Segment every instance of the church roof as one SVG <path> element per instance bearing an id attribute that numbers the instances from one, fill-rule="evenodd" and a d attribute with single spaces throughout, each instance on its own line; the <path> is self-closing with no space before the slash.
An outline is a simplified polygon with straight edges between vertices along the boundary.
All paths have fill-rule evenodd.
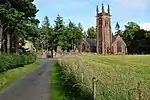
<path id="1" fill-rule="evenodd" d="M 117 36 L 115 35 L 113 35 L 112 38 L 112 43 L 116 40 Z"/>
<path id="2" fill-rule="evenodd" d="M 91 47 L 96 47 L 96 39 L 87 38 L 86 41 L 89 45 Z"/>

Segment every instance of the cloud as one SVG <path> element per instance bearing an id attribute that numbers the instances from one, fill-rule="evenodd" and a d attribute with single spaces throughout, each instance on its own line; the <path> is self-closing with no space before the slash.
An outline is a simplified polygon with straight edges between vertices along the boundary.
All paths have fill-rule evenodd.
<path id="1" fill-rule="evenodd" d="M 32 3 L 35 4 L 35 1 Z"/>
<path id="2" fill-rule="evenodd" d="M 141 29 L 150 30 L 150 22 L 146 22 L 148 23 L 139 24 L 141 28 Z"/>
<path id="3" fill-rule="evenodd" d="M 147 8 L 148 4 L 150 1 L 150 0 L 110 0 L 110 2 L 114 2 L 112 3 L 117 4 L 115 5 L 122 9 L 131 10 L 137 10 L 135 11 L 140 10 L 145 10 Z"/>
<path id="4" fill-rule="evenodd" d="M 116 12 L 117 13 L 119 14 L 117 15 L 122 17 L 123 15 L 123 18 L 129 18 L 127 19 L 135 18 L 139 18 L 145 16 L 147 11 L 148 5 L 150 2 L 150 0 L 109 0 L 110 4 L 111 6 L 112 4 L 112 10 L 113 8 Z"/>
<path id="5" fill-rule="evenodd" d="M 150 0 L 110 0 L 113 2 L 117 4 L 118 4 L 119 7 L 127 9 L 137 9 L 142 8 L 140 9 L 145 9 L 148 4 L 150 1 Z"/>

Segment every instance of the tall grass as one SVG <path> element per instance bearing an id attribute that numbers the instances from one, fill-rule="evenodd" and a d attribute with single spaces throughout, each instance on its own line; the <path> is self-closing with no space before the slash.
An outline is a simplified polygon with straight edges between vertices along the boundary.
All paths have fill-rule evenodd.
<path id="1" fill-rule="evenodd" d="M 56 63 L 53 65 L 52 78 L 52 99 L 61 100 L 89 100 L 87 99 L 91 97 L 88 96 L 90 95 L 84 92 L 82 92 L 81 88 L 78 88 L 75 79 L 74 81 L 75 77 L 73 74 L 69 73 L 58 65 L 58 63 Z"/>
<path id="2" fill-rule="evenodd" d="M 60 65 L 64 71 L 67 77 L 75 76 L 74 82 L 79 85 L 75 85 L 75 86 L 79 86 L 79 88 L 85 92 L 93 94 L 92 93 L 92 78 L 96 76 L 97 81 L 96 82 L 96 100 L 150 100 L 150 60 L 149 62 L 150 56 L 148 55 L 132 55 L 116 56 L 112 55 L 108 56 L 98 55 L 87 55 L 81 56 L 77 55 L 79 56 L 66 56 L 62 58 L 62 59 L 58 61 Z M 91 98 L 88 99 L 91 100 Z"/>

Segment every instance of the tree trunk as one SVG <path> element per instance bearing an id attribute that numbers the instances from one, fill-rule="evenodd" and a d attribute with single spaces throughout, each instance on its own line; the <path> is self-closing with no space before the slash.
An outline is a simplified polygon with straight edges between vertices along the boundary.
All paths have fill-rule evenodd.
<path id="1" fill-rule="evenodd" d="M 43 54 L 43 43 L 42 45 L 42 56 Z"/>
<path id="2" fill-rule="evenodd" d="M 1 51 L 2 45 L 3 39 L 2 41 L 3 35 L 3 27 L 1 19 L 0 22 L 0 53 Z"/>
<path id="3" fill-rule="evenodd" d="M 53 59 L 53 50 L 51 50 L 51 56 Z"/>
<path id="4" fill-rule="evenodd" d="M 2 46 L 1 51 L 2 52 L 6 53 L 6 47 L 7 49 L 6 45 L 7 47 L 7 41 L 3 41 L 2 44 L 1 48 Z M 2 39 L 3 37 L 3 40 L 6 40 L 6 35 L 3 35 Z"/>
<path id="5" fill-rule="evenodd" d="M 14 40 L 13 42 L 12 37 L 10 37 L 10 42 L 11 40 L 10 45 L 10 52 L 13 52 L 13 44 Z"/>
<path id="6" fill-rule="evenodd" d="M 2 44 L 1 52 L 4 52 L 5 54 L 6 50 L 6 43 L 4 41 Z"/>
<path id="7" fill-rule="evenodd" d="M 10 35 L 11 34 L 7 33 L 7 53 L 10 53 Z"/>
<path id="8" fill-rule="evenodd" d="M 19 45 L 17 41 L 15 44 L 15 51 L 16 53 L 19 52 Z"/>
<path id="9" fill-rule="evenodd" d="M 71 48 L 73 51 L 74 47 L 74 40 L 72 39 L 71 45 L 72 43 L 72 48 Z"/>

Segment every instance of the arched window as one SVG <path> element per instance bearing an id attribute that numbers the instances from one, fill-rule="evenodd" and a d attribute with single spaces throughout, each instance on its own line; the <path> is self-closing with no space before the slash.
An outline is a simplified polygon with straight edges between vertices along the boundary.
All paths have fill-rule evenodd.
<path id="1" fill-rule="evenodd" d="M 83 53 L 86 49 L 86 47 L 85 43 L 82 43 L 82 51 Z"/>

